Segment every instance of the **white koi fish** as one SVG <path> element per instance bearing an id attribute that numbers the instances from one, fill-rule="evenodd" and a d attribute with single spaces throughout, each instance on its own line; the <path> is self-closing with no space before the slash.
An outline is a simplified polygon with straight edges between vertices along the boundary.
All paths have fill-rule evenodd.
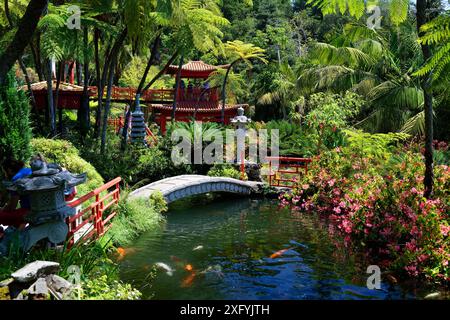
<path id="1" fill-rule="evenodd" d="M 163 270 L 165 270 L 167 275 L 172 276 L 173 276 L 173 272 L 176 270 L 174 270 L 169 266 L 166 264 L 161 262 L 157 262 L 156 264 L 155 262 L 155 266 Z"/>
<path id="2" fill-rule="evenodd" d="M 198 246 L 193 249 L 193 251 L 202 250 L 204 247 L 201 245 Z"/>

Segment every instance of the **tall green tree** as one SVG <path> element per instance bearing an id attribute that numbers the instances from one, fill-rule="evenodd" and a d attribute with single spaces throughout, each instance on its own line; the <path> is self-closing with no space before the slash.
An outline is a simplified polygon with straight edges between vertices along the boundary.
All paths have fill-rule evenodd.
<path id="1" fill-rule="evenodd" d="M 31 153 L 30 149 L 31 129 L 29 118 L 29 113 L 30 107 L 26 93 L 19 89 L 13 71 L 7 74 L 4 83 L 0 87 L 0 160 L 10 157 L 27 162 Z"/>
<path id="2" fill-rule="evenodd" d="M 0 84 L 4 82 L 7 74 L 17 59 L 21 57 L 25 49 L 30 42 L 38 23 L 48 4 L 48 0 L 31 0 L 28 5 L 26 10 L 20 22 L 12 40 L 8 45 L 5 50 L 0 51 Z"/>
<path id="3" fill-rule="evenodd" d="M 233 67 L 239 63 L 244 62 L 249 69 L 253 67 L 251 60 L 257 60 L 265 63 L 269 62 L 265 58 L 265 50 L 252 44 L 246 43 L 239 40 L 229 41 L 225 44 L 226 55 L 230 62 L 230 64 L 225 75 L 224 80 L 222 86 L 222 103 L 221 120 L 223 124 L 225 120 L 226 94 L 226 87 L 228 78 L 230 73 L 233 69 Z"/>

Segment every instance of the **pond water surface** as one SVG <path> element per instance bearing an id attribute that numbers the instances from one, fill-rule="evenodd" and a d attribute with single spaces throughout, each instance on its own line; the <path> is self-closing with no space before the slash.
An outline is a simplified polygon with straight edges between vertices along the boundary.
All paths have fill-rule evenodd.
<path id="1" fill-rule="evenodd" d="M 134 243 L 125 259 L 121 262 L 121 276 L 123 280 L 131 283 L 143 292 L 144 298 L 163 299 L 229 299 L 233 300 L 264 299 L 413 299 L 426 294 L 414 288 L 395 285 L 382 281 L 381 290 L 369 290 L 366 286 L 368 265 L 359 257 L 349 254 L 338 238 L 330 236 L 326 226 L 315 215 L 294 213 L 278 207 L 276 201 L 262 200 L 219 198 L 210 199 L 204 197 L 177 202 L 171 206 L 164 223 L 157 229 L 144 234 Z M 164 263 L 174 270 L 172 274 L 160 267 L 156 272 L 156 278 L 150 282 L 149 275 L 155 263 Z M 285 249 L 280 255 L 272 256 L 275 252 Z"/>

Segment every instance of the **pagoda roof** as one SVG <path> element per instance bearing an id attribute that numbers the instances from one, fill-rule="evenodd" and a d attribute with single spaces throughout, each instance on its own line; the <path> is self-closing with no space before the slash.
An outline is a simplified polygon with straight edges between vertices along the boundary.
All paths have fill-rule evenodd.
<path id="1" fill-rule="evenodd" d="M 219 69 L 228 69 L 231 65 L 217 65 L 219 66 L 210 65 L 202 61 L 190 61 L 182 66 L 181 77 L 184 78 L 204 78 L 202 79 L 208 78 L 211 73 Z M 175 75 L 179 72 L 178 71 L 179 67 L 176 65 L 170 65 L 165 73 Z"/>
<path id="2" fill-rule="evenodd" d="M 73 84 L 62 82 L 60 82 L 59 86 L 59 90 L 62 92 L 82 93 L 84 89 L 82 86 L 80 86 Z M 31 84 L 31 90 L 34 91 L 42 91 L 47 90 L 47 82 L 45 81 L 35 83 Z M 56 86 L 57 82 L 58 81 L 54 80 L 52 82 L 52 89 L 56 91 Z M 23 85 L 20 89 L 27 91 L 28 89 L 27 85 Z"/>

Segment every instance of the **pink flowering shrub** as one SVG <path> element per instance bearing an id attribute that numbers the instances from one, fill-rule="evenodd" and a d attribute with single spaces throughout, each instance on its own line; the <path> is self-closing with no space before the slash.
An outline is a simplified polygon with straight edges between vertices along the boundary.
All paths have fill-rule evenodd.
<path id="1" fill-rule="evenodd" d="M 367 255 L 378 264 L 391 269 L 403 272 L 411 276 L 421 276 L 450 282 L 450 269 L 449 265 L 450 255 L 450 167 L 442 165 L 435 166 L 435 193 L 432 200 L 428 200 L 423 197 L 423 178 L 424 168 L 422 155 L 418 152 L 397 149 L 389 152 L 390 156 L 380 158 L 369 156 L 363 157 L 351 147 L 343 147 L 327 152 L 315 158 L 308 173 L 291 194 L 280 195 L 281 205 L 290 206 L 295 210 L 318 213 L 328 218 L 331 223 L 350 244 L 365 248 Z"/>

